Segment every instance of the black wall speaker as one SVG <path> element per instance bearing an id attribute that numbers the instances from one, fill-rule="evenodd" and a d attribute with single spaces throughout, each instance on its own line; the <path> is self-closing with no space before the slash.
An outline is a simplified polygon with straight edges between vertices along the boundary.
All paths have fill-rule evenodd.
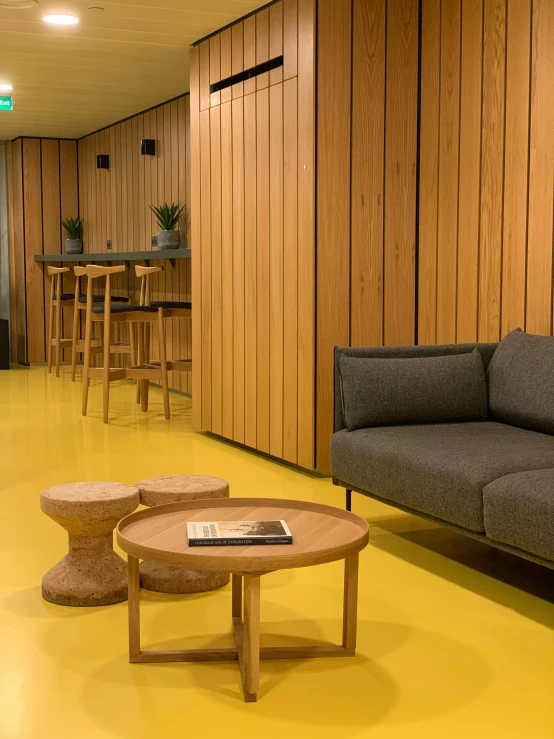
<path id="1" fill-rule="evenodd" d="M 97 155 L 97 169 L 109 169 L 109 155 L 104 154 L 101 154 Z"/>
<path id="2" fill-rule="evenodd" d="M 142 139 L 141 142 L 141 154 L 146 155 L 155 156 L 156 150 L 156 141 L 151 139 Z"/>

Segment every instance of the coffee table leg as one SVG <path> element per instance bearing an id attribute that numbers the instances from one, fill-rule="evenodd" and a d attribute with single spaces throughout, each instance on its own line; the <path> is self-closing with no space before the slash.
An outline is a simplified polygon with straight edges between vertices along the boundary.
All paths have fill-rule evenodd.
<path id="1" fill-rule="evenodd" d="M 244 582 L 243 661 L 242 660 L 243 672 L 242 677 L 245 702 L 257 702 L 259 684 L 260 648 L 260 576 L 244 576 Z"/>
<path id="2" fill-rule="evenodd" d="M 242 619 L 242 576 L 233 573 L 232 578 L 232 618 Z"/>
<path id="3" fill-rule="evenodd" d="M 129 555 L 128 558 L 128 608 L 129 630 L 129 656 L 130 662 L 136 661 L 141 652 L 140 645 L 140 584 L 139 563 L 138 559 Z"/>
<path id="4" fill-rule="evenodd" d="M 350 651 L 354 654 L 356 646 L 357 630 L 358 579 L 358 573 L 359 555 L 355 554 L 345 559 L 344 588 L 343 623 L 343 639 L 342 644 L 343 648 Z"/>

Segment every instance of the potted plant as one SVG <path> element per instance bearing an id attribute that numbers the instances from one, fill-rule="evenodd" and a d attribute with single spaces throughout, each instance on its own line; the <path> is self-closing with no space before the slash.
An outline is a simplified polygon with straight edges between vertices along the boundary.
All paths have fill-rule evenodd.
<path id="1" fill-rule="evenodd" d="M 181 243 L 180 234 L 178 227 L 181 216 L 185 210 L 185 206 L 179 203 L 165 204 L 157 207 L 151 205 L 150 207 L 155 215 L 159 227 L 158 240 L 158 248 L 162 250 L 167 249 L 178 249 Z"/>
<path id="2" fill-rule="evenodd" d="M 62 220 L 61 224 L 66 233 L 65 248 L 66 253 L 71 254 L 79 254 L 83 252 L 82 232 L 83 220 L 82 218 L 70 218 Z"/>

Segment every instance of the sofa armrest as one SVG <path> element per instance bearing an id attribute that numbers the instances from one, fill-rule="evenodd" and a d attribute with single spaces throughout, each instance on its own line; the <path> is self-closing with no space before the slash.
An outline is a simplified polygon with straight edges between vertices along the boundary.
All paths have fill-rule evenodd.
<path id="1" fill-rule="evenodd" d="M 346 428 L 343 414 L 342 395 L 339 371 L 339 359 L 341 355 L 362 358 L 411 358 L 444 356 L 469 353 L 476 349 L 480 351 L 486 371 L 498 343 L 469 343 L 467 344 L 433 345 L 394 347 L 335 347 L 334 354 L 334 433 Z"/>

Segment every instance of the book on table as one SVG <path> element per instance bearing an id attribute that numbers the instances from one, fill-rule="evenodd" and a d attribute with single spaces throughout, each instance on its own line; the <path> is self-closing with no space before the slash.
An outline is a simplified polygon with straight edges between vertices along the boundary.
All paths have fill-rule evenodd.
<path id="1" fill-rule="evenodd" d="M 292 544 L 293 540 L 290 530 L 285 521 L 279 520 L 272 521 L 249 521 L 187 522 L 188 546 L 208 546 L 261 545 L 266 544 L 273 545 Z"/>

